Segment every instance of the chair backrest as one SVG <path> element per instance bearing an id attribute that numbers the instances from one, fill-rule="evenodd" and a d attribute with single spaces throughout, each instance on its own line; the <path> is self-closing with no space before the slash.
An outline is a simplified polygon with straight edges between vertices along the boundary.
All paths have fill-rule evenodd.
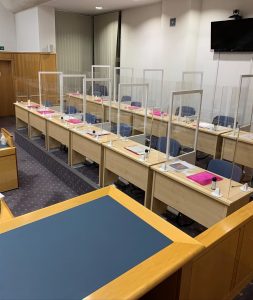
<path id="1" fill-rule="evenodd" d="M 171 156 L 175 157 L 179 155 L 181 150 L 181 146 L 179 142 L 174 139 L 170 139 L 170 147 L 169 151 Z M 159 137 L 157 141 L 157 150 L 162 151 L 160 152 L 166 153 L 167 141 L 167 137 Z"/>
<path id="2" fill-rule="evenodd" d="M 131 126 L 127 125 L 129 124 L 121 123 L 120 126 L 120 135 L 124 137 L 129 137 L 131 134 L 132 130 Z"/>
<path id="3" fill-rule="evenodd" d="M 188 116 L 192 116 L 196 114 L 196 112 L 194 108 L 189 106 L 182 106 L 181 109 L 181 117 Z M 177 107 L 176 110 L 175 115 L 179 115 L 179 113 L 180 107 Z"/>
<path id="4" fill-rule="evenodd" d="M 51 101 L 49 100 L 45 100 L 44 102 L 43 100 L 43 105 L 46 107 L 52 107 L 53 105 Z"/>
<path id="5" fill-rule="evenodd" d="M 97 120 L 95 115 L 94 115 L 90 113 L 86 113 L 86 122 L 90 124 L 95 124 Z"/>
<path id="6" fill-rule="evenodd" d="M 131 104 L 131 106 L 141 107 L 142 105 L 142 103 L 138 101 L 132 101 Z"/>
<path id="7" fill-rule="evenodd" d="M 101 96 L 108 96 L 107 86 L 101 85 L 100 88 Z"/>
<path id="8" fill-rule="evenodd" d="M 121 101 L 122 102 L 130 102 L 131 100 L 131 96 L 130 96 L 124 95 L 126 96 L 122 96 Z"/>
<path id="9" fill-rule="evenodd" d="M 95 94 L 93 95 L 98 97 L 102 96 L 102 95 L 101 91 L 97 91 L 95 89 L 93 94 Z"/>
<path id="10" fill-rule="evenodd" d="M 73 114 L 77 113 L 77 109 L 73 106 L 68 106 L 65 113 L 68 114 Z"/>
<path id="11" fill-rule="evenodd" d="M 214 159 L 210 161 L 208 165 L 207 170 L 222 176 L 226 178 L 231 178 L 231 175 L 234 181 L 240 182 L 242 175 L 242 170 L 239 166 L 235 165 L 234 165 L 230 162 L 222 160 L 216 159 Z"/>
<path id="12" fill-rule="evenodd" d="M 215 125 L 218 125 L 226 127 L 230 126 L 233 127 L 234 123 L 234 118 L 229 116 L 219 115 L 215 117 L 214 118 L 212 123 Z"/>

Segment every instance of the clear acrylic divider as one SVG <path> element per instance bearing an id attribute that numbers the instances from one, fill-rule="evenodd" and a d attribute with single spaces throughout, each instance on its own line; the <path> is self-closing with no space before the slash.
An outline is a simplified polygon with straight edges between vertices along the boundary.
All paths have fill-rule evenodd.
<path id="1" fill-rule="evenodd" d="M 114 102 L 118 101 L 118 85 L 121 83 L 126 83 L 130 84 L 134 82 L 134 68 L 126 67 L 114 67 L 113 82 L 113 100 Z M 132 94 L 132 93 L 130 90 L 130 93 L 131 94 L 122 96 L 123 98 L 124 96 L 124 100 L 129 101 L 129 98 L 131 102 Z"/>
<path id="2" fill-rule="evenodd" d="M 176 91 L 171 94 L 170 110 L 167 123 L 167 134 L 160 143 L 162 145 L 158 145 L 158 150 L 161 147 L 166 154 L 166 162 L 160 167 L 164 171 L 170 170 L 174 171 L 178 169 L 172 169 L 171 164 L 175 165 L 179 169 L 185 170 L 191 166 L 195 166 L 199 125 L 202 100 L 203 90 L 186 90 L 182 91 Z"/>
<path id="3" fill-rule="evenodd" d="M 63 73 L 61 72 L 53 72 L 41 71 L 43 72 L 38 72 L 39 84 L 39 100 L 40 106 L 41 106 L 53 109 L 53 110 L 60 111 L 60 78 Z"/>
<path id="4" fill-rule="evenodd" d="M 111 66 L 109 65 L 92 65 L 91 70 L 91 78 L 92 82 L 91 91 L 91 95 L 94 96 L 103 98 L 112 99 L 112 75 Z"/>
<path id="5" fill-rule="evenodd" d="M 182 90 L 183 90 L 202 89 L 204 73 L 200 71 L 186 71 L 182 72 Z"/>

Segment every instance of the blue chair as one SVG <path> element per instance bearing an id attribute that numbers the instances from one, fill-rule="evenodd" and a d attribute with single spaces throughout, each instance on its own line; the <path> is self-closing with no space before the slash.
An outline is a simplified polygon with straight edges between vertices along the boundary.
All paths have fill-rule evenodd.
<path id="1" fill-rule="evenodd" d="M 181 109 L 181 117 L 188 116 L 192 116 L 196 114 L 196 112 L 194 108 L 189 106 L 182 106 Z M 175 114 L 176 116 L 180 114 L 179 113 L 180 107 L 177 107 L 176 110 Z"/>
<path id="2" fill-rule="evenodd" d="M 53 105 L 51 101 L 49 100 L 45 100 L 44 102 L 43 100 L 43 105 L 46 107 L 52 107 Z"/>
<path id="3" fill-rule="evenodd" d="M 222 160 L 216 159 L 214 159 L 210 161 L 207 168 L 208 171 L 215 173 L 226 178 L 231 178 L 231 175 L 234 181 L 240 182 L 242 175 L 242 170 L 239 166 L 235 165 L 234 165 L 230 162 Z"/>
<path id="4" fill-rule="evenodd" d="M 101 84 L 100 89 L 101 96 L 108 96 L 107 86 L 102 85 Z"/>
<path id="5" fill-rule="evenodd" d="M 215 117 L 214 118 L 212 123 L 215 125 L 218 125 L 226 127 L 230 126 L 233 127 L 234 125 L 234 118 L 229 116 L 219 115 Z"/>
<path id="6" fill-rule="evenodd" d="M 100 91 L 94 91 L 93 95 L 94 93 L 94 96 L 101 97 L 102 95 Z"/>
<path id="7" fill-rule="evenodd" d="M 129 124 L 121 123 L 120 126 L 120 135 L 124 137 L 128 137 L 131 136 L 132 129 L 131 126 L 127 125 Z"/>
<path id="8" fill-rule="evenodd" d="M 174 139 L 170 139 L 170 147 L 169 151 L 171 156 L 175 157 L 179 155 L 181 151 L 181 146 L 179 142 Z M 166 153 L 167 141 L 167 137 L 159 137 L 157 141 L 157 150 L 162 151 L 160 152 Z"/>
<path id="9" fill-rule="evenodd" d="M 68 106 L 65 112 L 67 114 L 73 114 L 77 113 L 77 109 L 73 106 Z"/>
<path id="10" fill-rule="evenodd" d="M 126 96 L 122 96 L 121 101 L 122 102 L 130 102 L 132 98 L 131 97 L 131 96 L 124 95 Z"/>
<path id="11" fill-rule="evenodd" d="M 131 106 L 142 107 L 142 103 L 138 101 L 132 101 L 131 104 Z"/>
<path id="12" fill-rule="evenodd" d="M 86 113 L 86 119 L 87 123 L 92 124 L 96 124 L 97 122 L 96 116 L 90 113 Z"/>

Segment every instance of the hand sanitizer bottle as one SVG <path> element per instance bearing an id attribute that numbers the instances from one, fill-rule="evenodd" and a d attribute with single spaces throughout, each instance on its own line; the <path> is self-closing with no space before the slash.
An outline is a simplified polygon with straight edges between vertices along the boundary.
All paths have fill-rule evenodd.
<path id="1" fill-rule="evenodd" d="M 3 133 L 1 136 L 0 143 L 1 141 L 1 145 L 6 146 L 7 142 L 5 137 Z"/>

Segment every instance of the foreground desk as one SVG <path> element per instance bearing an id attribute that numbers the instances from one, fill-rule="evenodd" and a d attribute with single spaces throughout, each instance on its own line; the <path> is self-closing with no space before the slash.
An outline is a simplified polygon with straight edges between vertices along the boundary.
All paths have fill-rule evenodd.
<path id="1" fill-rule="evenodd" d="M 238 139 L 238 141 L 236 144 L 237 136 L 237 135 L 232 132 L 225 134 L 222 135 L 223 140 L 222 153 L 221 158 L 226 160 L 233 161 L 238 164 L 249 167 L 249 168 L 253 168 L 253 133 L 248 132 L 244 131 L 240 131 Z"/>
<path id="2" fill-rule="evenodd" d="M 2 193 L 1 195 L 0 193 L 0 224 L 5 221 L 10 219 L 14 217 L 13 216 L 9 208 L 4 200 Z"/>
<path id="3" fill-rule="evenodd" d="M 104 151 L 103 143 L 104 143 L 118 139 L 117 135 L 110 133 L 101 136 L 97 135 L 97 136 L 91 134 L 94 130 L 97 134 L 102 130 L 97 127 L 99 124 L 97 126 L 87 125 L 79 126 L 71 130 L 71 147 L 70 162 L 71 166 L 85 161 L 86 157 L 95 162 L 99 165 L 99 185 L 101 186 L 103 182 L 103 173 Z"/>
<path id="4" fill-rule="evenodd" d="M 5 137 L 7 141 L 7 145 L 5 146 L 1 146 L 0 144 L 0 192 L 8 191 L 14 189 L 18 188 L 18 171 L 17 166 L 16 147 L 14 146 L 13 139 L 12 135 L 5 129 L 1 129 L 1 135 L 2 133 Z"/>
<path id="5" fill-rule="evenodd" d="M 166 210 L 167 205 L 175 209 L 208 228 L 209 227 L 249 202 L 250 197 L 252 190 L 248 192 L 244 192 L 240 190 L 241 184 L 233 182 L 229 192 L 230 180 L 225 178 L 217 182 L 217 185 L 220 189 L 223 196 L 219 198 L 212 195 L 211 192 L 211 184 L 203 186 L 187 178 L 187 176 L 204 171 L 203 169 L 196 167 L 194 169 L 187 171 L 187 174 L 182 172 L 170 171 L 165 172 L 160 169 L 161 165 L 152 166 L 154 172 L 153 179 L 153 183 L 151 208 L 154 212 L 161 213 Z"/>
<path id="6" fill-rule="evenodd" d="M 107 143 L 104 144 L 104 171 L 103 186 L 105 186 L 114 183 L 118 177 L 121 177 L 138 187 L 144 191 L 145 191 L 145 198 L 144 205 L 149 208 L 150 206 L 153 173 L 150 167 L 153 165 L 164 162 L 166 159 L 166 155 L 158 151 L 151 149 L 148 159 L 144 161 L 140 159 L 140 156 L 126 149 L 125 147 L 140 145 L 136 142 L 129 140 L 117 140 L 112 143 L 112 146 Z"/>
<path id="7" fill-rule="evenodd" d="M 199 243 L 116 189 L 108 187 L 13 219 L 0 224 L 0 252 L 1 268 L 5 271 L 0 274 L 0 299 L 85 299 L 140 299 L 178 299 L 180 277 L 183 267 L 203 250 L 203 246 Z"/>

